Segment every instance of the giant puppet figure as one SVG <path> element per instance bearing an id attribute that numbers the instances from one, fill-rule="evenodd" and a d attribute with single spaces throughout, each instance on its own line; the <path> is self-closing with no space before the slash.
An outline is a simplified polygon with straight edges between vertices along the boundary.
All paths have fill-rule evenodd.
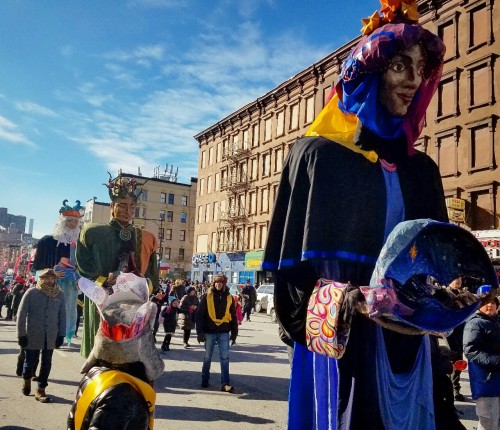
<path id="1" fill-rule="evenodd" d="M 428 332 L 447 332 L 473 312 L 478 304 L 470 303 L 461 310 L 444 309 L 434 298 L 421 278 L 419 286 L 395 291 L 394 285 L 406 285 L 407 276 L 398 284 L 383 273 L 371 283 L 372 273 L 384 243 L 392 231 L 401 221 L 433 218 L 434 222 L 420 221 L 415 227 L 425 233 L 446 230 L 442 237 L 455 237 L 444 226 L 449 226 L 439 169 L 430 157 L 415 150 L 414 144 L 422 129 L 426 110 L 440 81 L 445 47 L 439 38 L 418 24 L 417 2 L 413 0 L 382 0 L 383 8 L 364 21 L 363 36 L 343 64 L 334 95 L 313 123 L 304 137 L 297 140 L 291 148 L 284 165 L 264 255 L 263 268 L 275 273 L 275 306 L 281 329 L 295 342 L 289 401 L 289 430 L 404 429 L 435 430 Z M 405 248 L 404 257 L 411 263 L 426 254 L 416 245 Z M 483 266 L 491 263 L 478 246 L 462 263 L 479 253 Z M 378 286 L 377 294 L 368 293 L 368 298 L 362 297 L 360 286 Z M 381 308 L 365 312 L 367 303 L 376 304 Z M 423 304 L 428 304 L 432 311 L 429 321 Z M 441 269 L 431 270 L 435 278 L 441 278 Z M 441 282 L 451 281 L 448 270 Z M 441 256 L 433 262 L 449 262 Z M 488 268 L 490 283 L 496 282 Z M 446 322 L 451 311 L 453 324 Z M 471 234 L 464 241 L 475 241 Z M 398 321 L 387 320 L 387 313 Z M 423 248 L 441 249 L 427 244 Z"/>
<path id="2" fill-rule="evenodd" d="M 93 281 L 105 288 L 112 286 L 121 272 L 131 272 L 147 278 L 151 281 L 153 290 L 158 289 L 157 239 L 153 234 L 146 230 L 140 229 L 131 223 L 134 216 L 138 197 L 141 191 L 139 183 L 133 178 L 119 176 L 113 180 L 111 176 L 107 185 L 111 202 L 111 220 L 106 225 L 90 224 L 82 229 L 76 249 L 76 266 L 80 275 Z M 94 342 L 94 338 L 99 326 L 100 318 L 93 303 L 85 296 L 83 335 L 81 351 L 82 356 L 87 357 L 92 349 Z"/>
<path id="3" fill-rule="evenodd" d="M 54 228 L 53 235 L 45 235 L 37 244 L 32 268 L 37 271 L 45 269 L 54 269 L 57 276 L 57 283 L 64 293 L 66 309 L 66 340 L 69 346 L 76 330 L 77 308 L 77 299 L 78 293 L 77 282 L 78 276 L 75 270 L 74 262 L 75 260 L 75 248 L 81 228 L 84 209 L 77 199 L 76 205 L 72 207 L 67 204 L 68 200 L 64 200 L 63 205 L 59 212 L 59 217 Z"/>

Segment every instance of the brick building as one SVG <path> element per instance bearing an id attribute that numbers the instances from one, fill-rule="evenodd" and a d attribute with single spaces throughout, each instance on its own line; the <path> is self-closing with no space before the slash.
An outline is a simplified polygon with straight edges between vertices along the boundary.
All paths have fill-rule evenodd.
<path id="1" fill-rule="evenodd" d="M 322 108 L 338 77 L 342 63 L 359 39 L 354 39 L 257 99 L 194 136 L 199 144 L 199 182 L 197 199 L 192 277 L 196 279 L 210 279 L 215 271 L 224 271 L 234 283 L 247 278 L 260 283 L 266 278 L 259 265 L 267 235 L 267 230 L 284 158 L 297 137 L 302 136 Z M 498 196 L 500 146 L 495 129 L 499 111 L 496 99 L 500 93 L 500 76 L 497 58 L 500 51 L 500 5 L 492 0 L 419 0 L 420 24 L 442 37 L 447 47 L 442 79 L 438 90 L 427 112 L 426 125 L 416 144 L 417 149 L 429 154 L 439 165 L 446 194 L 452 202 L 465 201 L 464 210 L 450 208 L 450 217 L 470 230 L 498 229 L 500 222 L 500 204 Z"/>

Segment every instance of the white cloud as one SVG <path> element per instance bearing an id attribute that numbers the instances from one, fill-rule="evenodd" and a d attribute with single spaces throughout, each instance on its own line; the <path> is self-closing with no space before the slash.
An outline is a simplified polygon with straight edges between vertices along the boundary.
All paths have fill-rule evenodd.
<path id="1" fill-rule="evenodd" d="M 43 116 L 52 117 L 57 117 L 57 113 L 50 109 L 33 102 L 26 101 L 24 102 L 19 102 L 15 103 L 15 108 L 21 111 L 32 113 L 39 114 Z"/>
<path id="2" fill-rule="evenodd" d="M 9 142 L 17 144 L 21 144 L 34 147 L 36 145 L 30 141 L 27 137 L 17 131 L 17 126 L 6 118 L 0 115 L 0 141 L 5 140 Z"/>

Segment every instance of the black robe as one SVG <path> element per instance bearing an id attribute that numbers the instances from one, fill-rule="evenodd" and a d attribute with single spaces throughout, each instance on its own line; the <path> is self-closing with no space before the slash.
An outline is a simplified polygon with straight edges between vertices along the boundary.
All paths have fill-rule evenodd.
<path id="1" fill-rule="evenodd" d="M 61 257 L 70 257 L 70 246 L 62 243 L 58 244 L 52 235 L 46 235 L 39 240 L 36 247 L 36 252 L 33 263 L 32 270 L 40 270 L 48 268 L 52 269 L 56 265 L 60 262 Z"/>
<path id="2" fill-rule="evenodd" d="M 306 137 L 298 140 L 291 149 L 285 162 L 269 230 L 264 256 L 263 269 L 275 271 L 275 307 L 279 322 L 287 335 L 297 342 L 305 344 L 305 324 L 307 304 L 316 281 L 325 275 L 320 268 L 328 265 L 336 275 L 335 281 L 357 285 L 368 285 L 377 258 L 384 242 L 387 198 L 384 177 L 380 163 L 372 162 L 359 153 L 322 137 Z M 354 315 L 350 336 L 344 357 L 338 361 L 340 382 L 338 412 L 340 429 L 376 429 L 383 428 L 378 407 L 374 362 L 375 323 L 361 315 Z M 373 149 L 390 162 L 395 162 L 405 209 L 405 220 L 430 218 L 440 221 L 448 221 L 439 169 L 430 157 L 420 152 L 412 156 L 406 155 L 406 141 L 386 141 L 361 133 L 361 139 L 371 138 L 371 142 L 357 142 L 364 148 Z M 383 330 L 387 351 L 393 372 L 400 373 L 411 369 L 421 342 L 421 336 L 402 335 L 392 331 Z"/>

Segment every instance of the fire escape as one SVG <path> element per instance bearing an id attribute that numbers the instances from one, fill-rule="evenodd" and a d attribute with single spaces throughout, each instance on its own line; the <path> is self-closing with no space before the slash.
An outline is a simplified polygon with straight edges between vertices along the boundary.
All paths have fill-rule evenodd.
<path id="1" fill-rule="evenodd" d="M 232 145 L 228 145 L 223 152 L 223 162 L 226 168 L 227 175 L 221 179 L 221 191 L 225 191 L 227 197 L 224 210 L 220 212 L 217 233 L 217 252 L 228 252 L 243 251 L 247 248 L 244 238 L 245 225 L 247 221 L 247 214 L 245 200 L 246 192 L 249 187 L 249 183 L 246 168 L 247 164 L 242 162 L 248 158 L 250 151 L 243 142 L 243 147 L 239 147 L 238 142 Z"/>

